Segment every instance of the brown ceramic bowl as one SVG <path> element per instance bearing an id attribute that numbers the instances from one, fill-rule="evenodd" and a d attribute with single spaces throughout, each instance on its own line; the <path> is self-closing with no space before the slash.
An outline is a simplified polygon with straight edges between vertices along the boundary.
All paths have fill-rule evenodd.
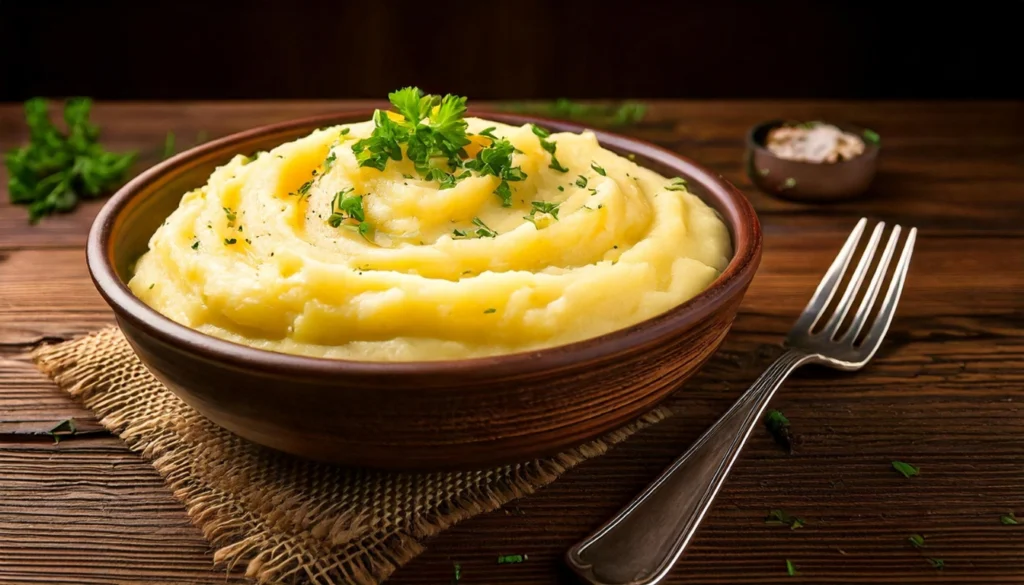
<path id="1" fill-rule="evenodd" d="M 747 172 L 753 183 L 764 192 L 781 198 L 804 201 L 830 201 L 854 198 L 865 193 L 873 180 L 876 171 L 879 146 L 865 139 L 865 153 L 850 160 L 824 164 L 795 161 L 779 158 L 765 147 L 768 132 L 788 122 L 781 120 L 772 120 L 753 127 L 747 135 Z M 833 124 L 841 129 L 863 138 L 866 129 L 847 124 Z"/>
<path id="2" fill-rule="evenodd" d="M 631 327 L 595 338 L 554 348 L 502 356 L 449 361 L 381 363 L 312 358 L 255 349 L 202 334 L 162 316 L 135 297 L 126 286 L 135 261 L 146 251 L 150 236 L 177 205 L 183 192 L 204 184 L 212 170 L 235 154 L 264 150 L 309 133 L 316 127 L 370 119 L 371 112 L 364 111 L 300 120 L 259 128 L 216 140 L 180 154 L 144 172 L 115 194 L 99 213 L 88 239 L 87 260 L 95 285 L 113 309 L 121 329 L 146 367 L 176 394 L 214 422 L 247 439 L 292 454 L 339 463 L 390 469 L 430 469 L 475 467 L 526 460 L 574 446 L 612 430 L 652 408 L 700 368 L 725 337 L 760 260 L 762 235 L 755 211 L 740 192 L 717 175 L 674 153 L 622 136 L 597 131 L 601 144 L 668 176 L 685 176 L 694 190 L 722 215 L 731 232 L 735 253 L 726 270 L 706 291 L 671 311 Z M 564 122 L 488 113 L 489 118 L 518 125 L 534 121 L 559 131 L 581 132 L 582 127 Z"/>

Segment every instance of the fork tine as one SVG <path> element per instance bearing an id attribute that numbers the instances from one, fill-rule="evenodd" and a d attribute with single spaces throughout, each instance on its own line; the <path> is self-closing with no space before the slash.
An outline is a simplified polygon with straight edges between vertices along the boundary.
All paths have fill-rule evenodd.
<path id="1" fill-rule="evenodd" d="M 879 222 L 874 229 L 846 288 L 832 315 L 826 323 L 822 331 L 828 338 L 834 338 L 840 326 L 848 313 L 859 290 L 869 267 L 875 255 L 875 251 L 885 226 L 884 222 Z"/>
<path id="2" fill-rule="evenodd" d="M 908 270 L 917 232 L 916 228 L 911 228 L 909 233 L 881 308 L 862 345 L 862 349 L 867 351 L 865 360 L 870 359 L 877 350 L 892 321 Z"/>
<path id="3" fill-rule="evenodd" d="M 865 324 L 880 290 L 901 232 L 901 226 L 895 225 L 868 287 L 867 291 L 854 317 L 850 327 L 840 340 L 853 342 L 861 332 Z"/>
<path id="4" fill-rule="evenodd" d="M 811 299 L 793 327 L 793 331 L 809 331 L 816 323 L 834 295 L 840 281 L 847 268 L 866 225 L 868 218 L 861 218 L 855 227 L 815 291 Z"/>

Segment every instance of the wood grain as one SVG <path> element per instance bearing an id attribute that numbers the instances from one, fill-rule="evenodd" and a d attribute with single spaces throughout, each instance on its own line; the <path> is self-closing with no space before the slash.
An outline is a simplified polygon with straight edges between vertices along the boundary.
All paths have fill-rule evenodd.
<path id="1" fill-rule="evenodd" d="M 794 455 L 784 453 L 765 432 L 757 431 L 689 552 L 669 578 L 668 583 L 1006 583 L 1024 581 L 1024 526 L 1002 526 L 999 516 L 1012 510 L 1024 514 L 1024 284 L 1024 105 L 1008 103 L 668 102 L 654 104 L 645 122 L 629 133 L 659 142 L 712 167 L 747 191 L 766 230 L 763 260 L 729 338 L 709 365 L 671 400 L 678 413 L 509 509 L 469 520 L 429 542 L 427 552 L 394 575 L 392 582 L 405 585 L 449 583 L 453 561 L 462 564 L 465 584 L 572 584 L 559 559 L 564 550 L 625 503 L 708 426 L 764 367 L 854 222 L 862 215 L 919 226 L 921 233 L 904 297 L 886 345 L 868 369 L 853 375 L 808 368 L 787 383 L 773 404 L 789 417 L 798 440 Z M 23 353 L 46 337 L 68 337 L 108 322 L 112 317 L 89 283 L 81 252 L 89 209 L 27 228 L 22 209 L 11 209 L 0 201 L 0 582 L 164 583 L 223 583 L 224 572 L 210 570 L 209 550 L 151 469 L 109 437 L 90 435 L 53 444 L 51 437 L 36 435 L 68 416 L 90 419 L 31 367 Z M 743 134 L 752 123 L 774 117 L 847 120 L 877 130 L 884 140 L 878 179 L 868 200 L 826 206 L 782 202 L 752 191 L 742 171 Z M 157 148 L 171 127 L 181 137 L 203 128 L 227 132 L 263 123 L 343 108 L 345 104 L 100 104 L 106 136 L 123 146 Z M 4 105 L 0 109 L 0 143 L 20 141 L 19 111 Z M 807 521 L 799 531 L 764 525 L 765 514 L 778 507 Z M 893 458 L 921 466 L 922 475 L 907 480 L 890 469 Z M 524 564 L 496 566 L 497 554 L 528 553 Z M 929 547 L 917 552 L 905 539 L 914 532 L 925 535 Z M 798 565 L 800 578 L 785 575 L 786 558 Z M 934 571 L 924 557 L 943 558 L 946 569 Z"/>

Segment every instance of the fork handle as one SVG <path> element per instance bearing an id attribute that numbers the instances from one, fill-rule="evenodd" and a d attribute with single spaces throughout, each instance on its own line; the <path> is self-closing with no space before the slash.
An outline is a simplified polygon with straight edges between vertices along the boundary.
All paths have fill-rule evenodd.
<path id="1" fill-rule="evenodd" d="M 594 533 L 571 548 L 566 555 L 567 564 L 584 580 L 593 585 L 651 585 L 661 580 L 679 557 L 695 532 L 727 476 L 740 451 L 774 393 L 793 370 L 813 359 L 810 355 L 788 348 L 758 379 L 723 416 L 649 486 L 617 515 Z"/>

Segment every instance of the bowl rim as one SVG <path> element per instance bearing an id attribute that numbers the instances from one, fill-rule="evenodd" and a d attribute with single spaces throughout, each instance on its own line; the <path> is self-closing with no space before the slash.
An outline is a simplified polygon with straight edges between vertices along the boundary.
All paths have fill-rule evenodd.
<path id="1" fill-rule="evenodd" d="M 663 313 L 630 326 L 597 336 L 561 345 L 515 353 L 447 360 L 397 361 L 361 361 L 291 354 L 256 348 L 208 335 L 168 318 L 138 299 L 116 273 L 111 239 L 121 213 L 134 198 L 181 167 L 222 156 L 221 151 L 229 145 L 309 129 L 370 119 L 373 109 L 346 110 L 266 125 L 221 137 L 182 152 L 140 173 L 112 195 L 100 210 L 90 230 L 86 248 L 86 262 L 94 284 L 117 317 L 163 343 L 220 364 L 271 375 L 305 378 L 328 376 L 407 377 L 459 374 L 469 379 L 546 372 L 623 354 L 657 342 L 675 330 L 689 328 L 716 311 L 723 302 L 742 292 L 754 276 L 760 260 L 763 236 L 756 212 L 742 192 L 725 179 L 688 158 L 645 141 L 560 120 L 471 108 L 467 114 L 514 125 L 534 123 L 563 132 L 593 131 L 602 147 L 631 153 L 675 169 L 712 188 L 724 206 L 732 208 L 740 219 L 736 226 L 723 217 L 732 235 L 733 255 L 724 271 L 699 294 Z"/>
<path id="2" fill-rule="evenodd" d="M 749 149 L 765 155 L 773 159 L 795 167 L 816 168 L 826 167 L 831 168 L 837 168 L 866 159 L 877 157 L 881 147 L 880 143 L 871 143 L 863 139 L 863 133 L 868 128 L 845 122 L 832 122 L 825 120 L 813 120 L 835 126 L 844 131 L 855 134 L 861 138 L 865 145 L 865 151 L 857 157 L 832 163 L 819 163 L 781 158 L 769 150 L 766 145 L 758 141 L 755 137 L 759 132 L 797 121 L 789 119 L 778 118 L 761 122 L 752 126 L 746 134 L 746 144 Z"/>

